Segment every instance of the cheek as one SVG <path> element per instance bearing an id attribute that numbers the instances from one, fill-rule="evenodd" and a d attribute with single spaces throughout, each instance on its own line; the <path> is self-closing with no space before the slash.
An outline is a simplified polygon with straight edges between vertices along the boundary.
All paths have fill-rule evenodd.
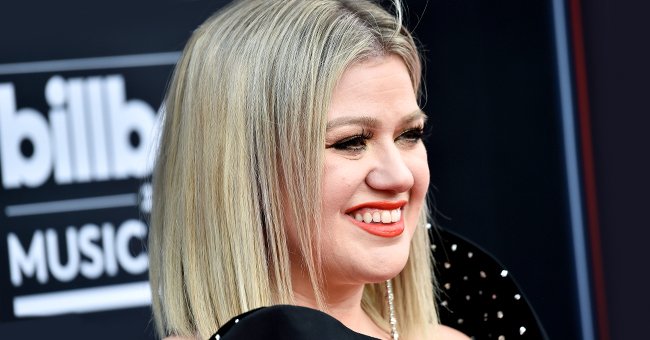
<path id="1" fill-rule="evenodd" d="M 429 186 L 430 176 L 426 152 L 422 145 L 422 149 L 414 155 L 415 156 L 409 160 L 409 167 L 413 176 L 414 182 L 410 195 L 410 200 L 412 211 L 409 215 L 408 225 L 415 226 L 417 222 L 426 198 L 426 194 Z"/>
<path id="2" fill-rule="evenodd" d="M 421 191 L 425 192 L 422 194 L 426 196 L 426 192 L 428 189 L 430 179 L 430 175 L 426 153 L 424 150 L 422 157 L 417 159 L 414 165 L 413 173 L 414 179 L 414 186 L 413 190 Z"/>
<path id="3" fill-rule="evenodd" d="M 423 190 L 426 192 L 428 188 L 430 175 L 429 172 L 428 159 L 426 150 L 424 144 L 420 144 L 414 157 L 413 162 L 412 169 L 415 183 L 414 186 L 417 186 L 419 190 Z"/>
<path id="4" fill-rule="evenodd" d="M 322 186 L 321 190 L 322 196 L 322 205 L 323 212 L 330 212 L 343 209 L 342 204 L 348 203 L 359 183 L 363 182 L 365 178 L 360 170 L 359 166 L 355 167 L 351 166 L 345 162 L 338 159 L 331 155 L 326 155 L 322 177 Z"/>

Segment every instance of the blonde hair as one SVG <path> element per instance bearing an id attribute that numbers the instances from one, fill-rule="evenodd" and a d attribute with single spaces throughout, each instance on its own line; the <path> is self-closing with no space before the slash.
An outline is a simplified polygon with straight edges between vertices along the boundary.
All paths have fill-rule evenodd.
<path id="1" fill-rule="evenodd" d="M 177 65 L 166 97 L 161 140 L 154 175 L 154 201 L 149 239 L 150 279 L 153 295 L 153 311 L 159 334 L 207 338 L 229 319 L 248 310 L 262 306 L 293 303 L 293 297 L 286 229 L 287 221 L 304 221 L 297 228 L 300 250 L 320 307 L 326 310 L 321 289 L 323 280 L 320 270 L 320 182 L 323 166 L 324 137 L 329 104 L 334 87 L 347 67 L 368 58 L 391 54 L 400 56 L 408 68 L 415 91 L 419 91 L 421 67 L 418 51 L 409 33 L 401 24 L 401 3 L 395 0 L 396 18 L 371 1 L 349 0 L 250 0 L 235 2 L 213 15 L 193 33 Z M 424 207 L 406 267 L 394 280 L 395 304 L 401 334 L 418 339 L 437 324 L 428 238 L 425 227 L 427 211 Z M 379 325 L 388 330 L 383 284 L 367 284 L 361 306 Z"/>

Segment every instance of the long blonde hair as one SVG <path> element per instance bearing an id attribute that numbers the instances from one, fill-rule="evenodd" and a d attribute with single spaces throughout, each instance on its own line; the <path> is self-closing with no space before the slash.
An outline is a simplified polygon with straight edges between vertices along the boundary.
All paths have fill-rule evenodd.
<path id="1" fill-rule="evenodd" d="M 419 91 L 421 64 L 417 49 L 408 31 L 401 25 L 401 3 L 395 0 L 396 16 L 368 0 L 248 0 L 234 2 L 212 16 L 193 33 L 176 67 L 166 98 L 161 141 L 154 173 L 154 201 L 149 239 L 150 279 L 153 295 L 153 311 L 159 334 L 207 338 L 232 317 L 259 306 L 293 303 L 293 297 L 286 229 L 287 221 L 304 221 L 297 230 L 301 253 L 320 307 L 326 310 L 321 289 L 323 280 L 320 270 L 320 182 L 323 166 L 324 136 L 331 94 L 342 73 L 352 64 L 371 57 L 393 54 L 401 57 L 409 71 L 414 91 Z M 410 257 L 404 270 L 394 279 L 395 303 L 402 335 L 419 338 L 437 322 L 434 300 L 428 236 L 424 227 L 427 211 L 425 207 L 411 246 Z M 384 300 L 385 290 L 381 284 L 367 284 L 362 303 L 364 310 L 381 326 L 388 329 Z"/>

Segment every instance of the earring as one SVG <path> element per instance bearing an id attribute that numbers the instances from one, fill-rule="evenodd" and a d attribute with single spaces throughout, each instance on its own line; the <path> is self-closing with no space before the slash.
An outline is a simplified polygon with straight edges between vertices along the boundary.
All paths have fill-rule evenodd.
<path id="1" fill-rule="evenodd" d="M 399 335 L 397 331 L 397 320 L 395 314 L 393 289 L 391 280 L 387 280 L 386 283 L 387 298 L 389 313 L 389 320 L 391 331 L 391 336 L 393 340 L 399 340 Z"/>

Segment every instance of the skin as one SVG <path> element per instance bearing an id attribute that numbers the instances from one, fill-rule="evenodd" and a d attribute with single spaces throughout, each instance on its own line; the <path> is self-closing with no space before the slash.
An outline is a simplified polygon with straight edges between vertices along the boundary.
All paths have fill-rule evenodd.
<path id="1" fill-rule="evenodd" d="M 384 281 L 395 277 L 404 267 L 409 255 L 410 245 L 429 184 L 429 172 L 425 147 L 418 135 L 426 119 L 419 108 L 407 69 L 399 57 L 391 55 L 373 58 L 351 66 L 344 73 L 334 91 L 329 113 L 323 176 L 322 224 L 325 232 L 322 242 L 324 275 L 327 279 L 324 289 L 329 314 L 354 331 L 381 339 L 389 339 L 390 335 L 374 323 L 360 306 L 364 284 Z M 401 214 L 406 228 L 399 236 L 383 237 L 371 234 L 357 226 L 345 211 L 362 203 L 377 201 L 406 201 Z M 297 305 L 318 309 L 307 274 L 298 264 L 292 267 L 292 282 Z M 432 325 L 439 339 L 469 339 L 464 334 L 443 325 Z M 289 231 L 289 245 L 292 254 L 297 254 L 298 245 L 293 226 Z M 292 259 L 292 263 L 300 263 L 300 259 Z"/>
<path id="2" fill-rule="evenodd" d="M 330 314 L 348 327 L 360 333 L 384 339 L 390 336 L 372 321 L 361 308 L 362 291 L 366 283 L 381 282 L 396 276 L 404 267 L 409 255 L 410 245 L 429 184 L 429 172 L 425 147 L 419 137 L 425 118 L 418 105 L 407 69 L 399 57 L 391 55 L 369 59 L 351 66 L 344 73 L 334 91 L 328 115 L 328 129 L 326 133 L 323 179 L 322 223 L 325 233 L 322 241 L 324 274 L 327 279 L 324 289 Z M 371 234 L 355 225 L 345 211 L 359 204 L 377 201 L 407 201 L 402 211 L 405 229 L 398 237 L 382 237 Z M 298 268 L 292 268 L 292 281 L 297 304 L 313 308 L 317 307 L 307 276 Z M 440 325 L 436 331 L 448 339 L 465 338 L 461 333 Z M 296 242 L 290 238 L 290 247 Z"/>
<path id="3" fill-rule="evenodd" d="M 363 288 L 366 283 L 383 281 L 394 277 L 403 269 L 408 257 L 411 241 L 428 186 L 429 175 L 425 148 L 421 141 L 404 140 L 401 136 L 407 130 L 423 126 L 423 116 L 411 121 L 413 113 L 420 112 L 408 73 L 403 63 L 397 56 L 374 58 L 354 65 L 347 69 L 334 90 L 328 114 L 328 129 L 326 133 L 324 167 L 322 181 L 322 224 L 325 231 L 322 242 L 322 247 L 325 254 L 322 265 L 327 280 L 325 289 L 331 314 L 354 330 L 361 325 L 369 326 L 369 318 L 361 311 L 360 302 Z M 345 211 L 361 203 L 377 201 L 401 201 L 408 201 L 402 212 L 405 225 L 405 231 L 397 237 L 385 238 L 370 234 L 355 225 Z M 293 271 L 293 284 L 298 304 L 314 308 L 316 304 L 311 293 L 311 284 L 299 269 Z M 371 138 L 355 137 L 365 133 L 372 134 Z M 290 247 L 295 242 L 290 239 Z"/>

